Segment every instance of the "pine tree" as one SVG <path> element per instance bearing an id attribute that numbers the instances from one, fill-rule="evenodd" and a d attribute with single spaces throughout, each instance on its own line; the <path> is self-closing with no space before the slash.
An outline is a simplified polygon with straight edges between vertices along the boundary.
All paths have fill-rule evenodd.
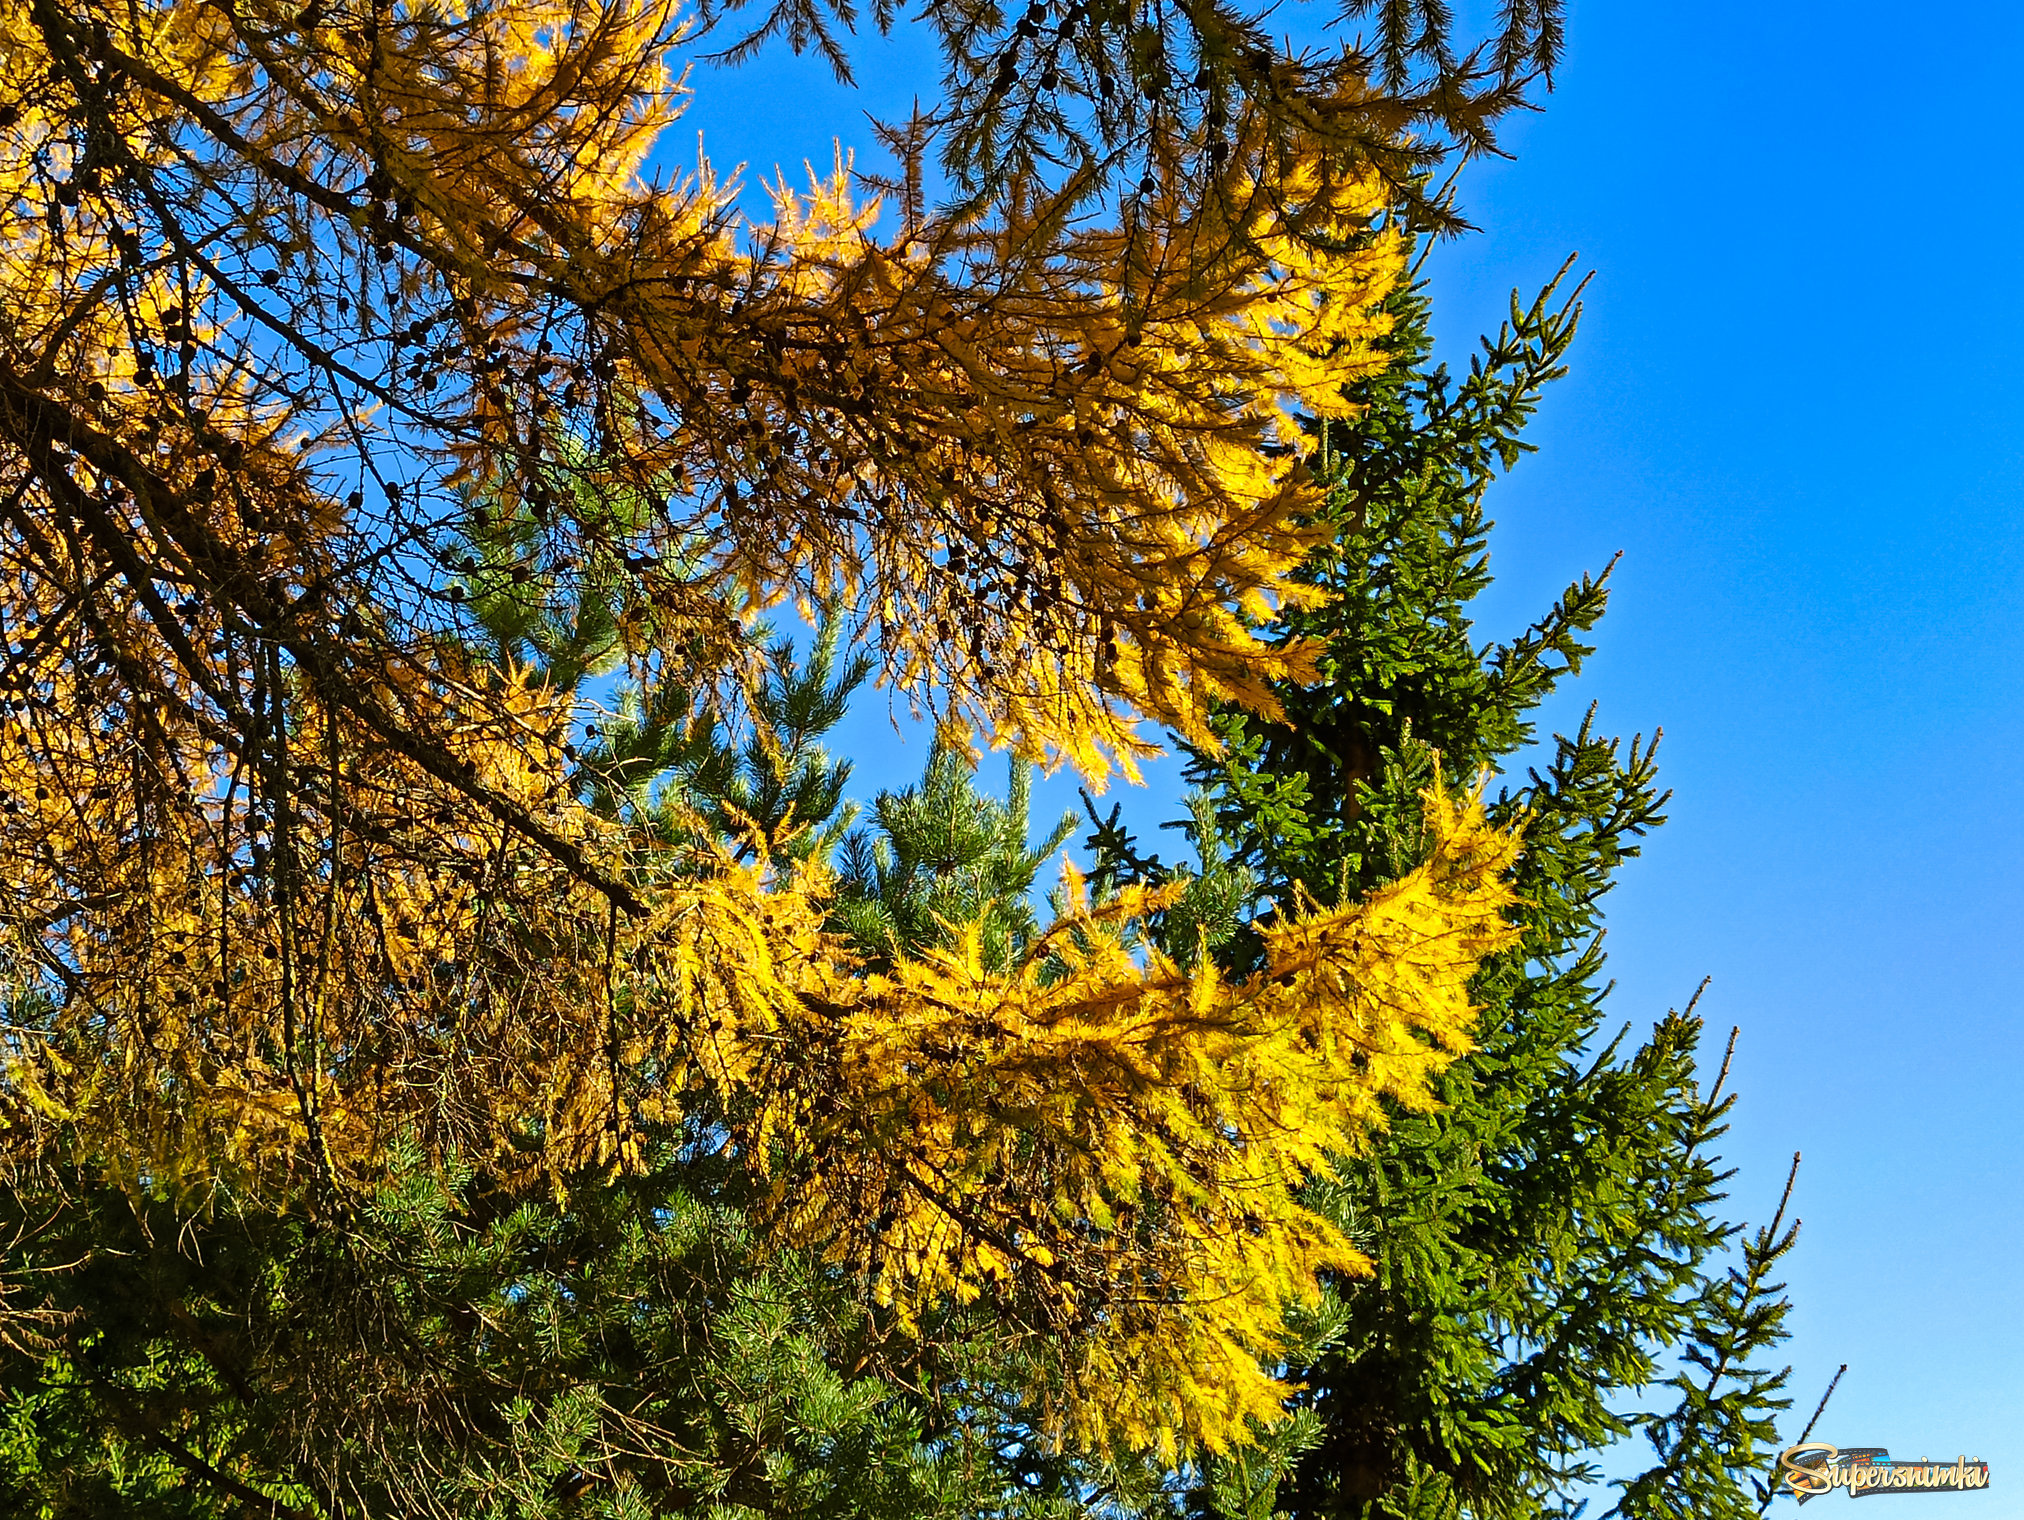
<path id="1" fill-rule="evenodd" d="M 696 1156 L 694 1138 L 670 1133 L 628 1178 L 560 1200 L 507 1199 L 469 1168 L 431 1168 L 419 1154 L 396 1158 L 389 1183 L 361 1202 L 348 1240 L 309 1220 L 221 1201 L 206 1217 L 76 1180 L 60 1214 L 17 1192 L 4 1200 L 11 1272 L 50 1278 L 63 1324 L 33 1359 L 10 1355 L 0 1451 L 0 1509 L 15 1516 L 234 1519 L 241 1515 L 439 1515 L 506 1520 L 712 1512 L 722 1515 L 968 1517 L 993 1506 L 1002 1492 L 990 1459 L 907 1397 L 885 1361 L 890 1339 L 832 1274 L 805 1257 L 763 1249 L 738 1208 L 736 1181 Z"/>
<path id="2" fill-rule="evenodd" d="M 843 800 L 852 766 L 829 755 L 820 742 L 876 668 L 868 650 L 842 651 L 844 621 L 835 602 L 819 605 L 805 664 L 797 658 L 795 642 L 757 621 L 736 630 L 747 654 L 733 663 L 748 675 L 740 697 L 741 733 L 714 699 L 712 672 L 706 664 L 641 680 L 628 666 L 627 630 L 655 615 L 616 555 L 597 553 L 571 576 L 525 571 L 536 562 L 543 525 L 527 507 L 496 501 L 472 513 L 460 535 L 460 601 L 470 611 L 472 654 L 502 672 L 514 671 L 573 702 L 586 702 L 602 689 L 617 711 L 585 722 L 586 747 L 577 776 L 584 803 L 607 819 L 648 824 L 663 840 L 692 835 L 724 845 L 740 857 L 764 849 L 776 867 L 831 855 L 856 814 Z M 588 491 L 565 471 L 556 471 L 547 488 L 572 495 L 577 513 L 623 532 L 635 530 L 652 512 L 641 491 Z M 581 446 L 564 434 L 550 448 L 564 458 Z"/>
<path id="3" fill-rule="evenodd" d="M 833 920 L 880 965 L 933 946 L 945 946 L 958 926 L 981 925 L 986 965 L 1004 968 L 1033 940 L 1040 926 L 1030 897 L 1042 866 L 1074 832 L 1076 819 L 1068 813 L 1037 843 L 1029 840 L 1032 767 L 1016 758 L 1009 760 L 1006 797 L 1001 801 L 977 790 L 972 759 L 951 745 L 934 745 L 918 785 L 879 793 L 872 804 L 873 826 L 853 832 L 843 844 Z"/>
<path id="4" fill-rule="evenodd" d="M 517 1197 L 465 1157 L 440 1167 L 403 1147 L 342 1230 L 225 1193 L 195 1216 L 170 1194 L 138 1198 L 81 1170 L 0 1194 L 1 1282 L 52 1288 L 34 1315 L 8 1314 L 0 1510 L 50 1518 L 322 1514 L 335 1493 L 365 1514 L 552 1517 L 690 1512 L 957 1519 L 998 1507 L 1009 1482 L 995 1456 L 906 1390 L 918 1369 L 835 1271 L 800 1253 L 764 1249 L 747 1215 L 759 1201 L 708 1140 L 707 1110 L 652 1135 L 640 1166 L 559 1197 Z M 714 829 L 722 848 L 778 847 L 780 864 L 830 850 L 850 815 L 842 798 L 850 770 L 821 746 L 869 669 L 864 657 L 839 658 L 837 625 L 826 622 L 800 661 L 790 639 L 764 641 L 765 673 L 743 736 L 696 716 L 692 693 L 653 702 L 622 686 L 586 768 L 588 802 L 609 816 L 636 812 L 666 830 Z M 603 675 L 614 611 L 585 599 L 563 616 L 529 619 L 515 602 L 479 606 L 487 657 L 573 691 Z M 472 548 L 489 560 L 502 554 L 497 532 Z M 965 1346 L 944 1341 L 939 1353 L 960 1368 Z"/>

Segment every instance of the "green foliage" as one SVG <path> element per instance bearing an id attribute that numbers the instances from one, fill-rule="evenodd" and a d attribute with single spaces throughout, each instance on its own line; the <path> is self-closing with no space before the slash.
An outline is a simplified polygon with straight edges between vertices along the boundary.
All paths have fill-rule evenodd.
<path id="1" fill-rule="evenodd" d="M 1591 711 L 1495 799 L 1495 816 L 1525 819 L 1527 846 L 1518 875 L 1524 941 L 1478 977 L 1480 1050 L 1445 1074 L 1439 1112 L 1396 1115 L 1388 1132 L 1314 1193 L 1376 1263 L 1375 1275 L 1335 1283 L 1302 1368 L 1304 1425 L 1290 1428 L 1278 1472 L 1210 1464 L 1193 1503 L 1220 1514 L 1338 1517 L 1525 1517 L 1568 1513 L 1599 1478 L 1599 1452 L 1642 1428 L 1660 1459 L 1622 1491 L 1625 1517 L 1741 1514 L 1745 1476 L 1763 1464 L 1785 1375 L 1748 1365 L 1784 1337 L 1782 1289 L 1765 1275 L 1791 1236 L 1752 1236 L 1734 1274 L 1723 1265 L 1738 1229 L 1718 1217 L 1726 1176 L 1712 1152 L 1731 1098 L 1699 1087 L 1697 1016 L 1669 1013 L 1640 1044 L 1607 1031 L 1601 904 L 1618 871 L 1664 814 L 1651 745 L 1603 737 Z M 1335 538 L 1308 567 L 1326 597 L 1276 630 L 1324 645 L 1320 680 L 1282 690 L 1283 722 L 1227 715 L 1224 755 L 1194 754 L 1189 774 L 1213 804 L 1235 865 L 1255 875 L 1252 923 L 1302 899 L 1338 903 L 1393 880 L 1421 857 L 1419 792 L 1440 775 L 1464 779 L 1536 756 L 1538 709 L 1563 681 L 1578 675 L 1607 598 L 1606 577 L 1583 577 L 1516 639 L 1478 647 L 1468 609 L 1490 584 L 1485 489 L 1531 447 L 1521 435 L 1575 335 L 1578 301 L 1555 302 L 1557 282 L 1513 316 L 1458 382 L 1432 362 L 1426 299 L 1415 290 L 1397 298 L 1396 363 L 1351 394 L 1366 410 L 1321 435 L 1315 464 L 1334 480 Z M 1117 830 L 1099 829 L 1090 844 L 1123 879 L 1160 875 Z M 1683 1357 L 1678 1409 L 1654 1415 L 1625 1411 Z M 1238 968 L 1250 964 L 1256 940 L 1240 929 L 1219 953 Z"/>
<path id="2" fill-rule="evenodd" d="M 820 740 L 843 717 L 852 694 L 865 682 L 875 664 L 868 653 L 839 654 L 839 624 L 826 618 L 811 643 L 805 666 L 797 660 L 793 640 L 783 637 L 766 644 L 761 676 L 746 694 L 750 720 L 741 744 L 719 722 L 692 716 L 694 701 L 678 689 L 659 703 L 630 689 L 591 766 L 626 788 L 630 805 L 670 820 L 699 814 L 708 833 L 745 857 L 765 847 L 776 865 L 832 855 L 856 813 L 844 797 L 853 766 L 830 756 Z"/>
<path id="3" fill-rule="evenodd" d="M 653 508 L 642 492 L 588 486 L 581 472 L 589 459 L 582 440 L 552 430 L 545 441 L 558 460 L 542 472 L 540 484 L 551 496 L 566 492 L 573 513 L 590 530 L 582 539 L 586 562 L 564 574 L 547 552 L 545 541 L 553 509 L 530 498 L 511 504 L 497 499 L 476 505 L 461 529 L 454 562 L 461 575 L 457 599 L 469 608 L 482 652 L 494 665 L 534 668 L 557 689 L 575 690 L 588 678 L 607 675 L 626 663 L 626 624 L 653 616 L 624 557 L 606 544 L 634 541 L 653 519 Z"/>
<path id="4" fill-rule="evenodd" d="M 1689 1331 L 1679 1357 L 1684 1365 L 1665 1384 L 1679 1395 L 1674 1410 L 1646 1417 L 1644 1430 L 1658 1461 L 1635 1477 L 1615 1481 L 1622 1495 L 1609 1513 L 1633 1520 L 1746 1520 L 1762 1514 L 1771 1494 L 1770 1474 L 1758 1475 L 1779 1446 L 1773 1413 L 1790 1402 L 1780 1397 L 1786 1374 L 1749 1365 L 1784 1339 L 1785 1284 L 1769 1281 L 1771 1273 L 1796 1242 L 1799 1224 L 1783 1225 L 1799 1163 L 1797 1155 L 1773 1221 L 1747 1235 L 1735 1263 L 1720 1274 L 1703 1279 L 1689 1307 Z M 1708 1104 L 1709 1120 L 1727 1107 Z"/>
<path id="5" fill-rule="evenodd" d="M 464 587 L 483 641 L 475 653 L 497 667 L 529 669 L 555 689 L 592 697 L 601 682 L 611 688 L 619 708 L 613 718 L 589 725 L 579 780 L 586 798 L 604 814 L 657 823 L 662 836 L 708 836 L 746 857 L 765 847 L 778 865 L 832 855 L 855 815 L 844 799 L 852 765 L 829 756 L 820 738 L 837 724 L 877 663 L 870 651 L 841 652 L 842 625 L 831 607 L 823 609 L 804 664 L 791 637 L 773 637 L 763 623 L 735 633 L 756 667 L 729 705 L 701 660 L 692 672 L 635 665 L 625 628 L 654 617 L 620 560 L 601 550 L 566 585 L 538 569 L 541 522 L 526 505 L 480 513 L 464 534 Z M 571 488 L 579 513 L 621 539 L 637 529 L 647 507 L 622 491 L 598 491 L 558 478 L 556 486 Z M 727 707 L 743 721 L 726 722 Z"/>
<path id="6" fill-rule="evenodd" d="M 49 1279 L 67 1325 L 34 1362 L 12 1357 L 0 1458 L 0 1494 L 10 1515 L 178 1516 L 301 1515 L 457 1515 L 493 1520 L 690 1513 L 801 1516 L 975 1514 L 974 1455 L 924 1423 L 923 1406 L 906 1398 L 879 1331 L 822 1272 L 793 1254 L 758 1253 L 740 1211 L 725 1202 L 724 1176 L 688 1137 L 669 1135 L 651 1171 L 547 1202 L 504 1202 L 471 1172 L 433 1176 L 410 1157 L 350 1219 L 275 1218 L 221 1206 L 195 1219 L 165 1203 L 143 1207 L 72 1178 L 78 1204 L 33 1223 L 20 1194 L 8 1200 L 16 1271 L 84 1262 Z"/>
<path id="7" fill-rule="evenodd" d="M 1281 692 L 1287 721 L 1270 725 L 1234 712 L 1221 725 L 1230 753 L 1220 764 L 1199 756 L 1191 764 L 1268 895 L 1300 887 L 1323 903 L 1358 895 L 1404 871 L 1416 857 L 1419 818 L 1415 794 L 1437 753 L 1448 777 L 1463 780 L 1526 748 L 1536 738 L 1534 711 L 1592 650 L 1582 641 L 1606 606 L 1606 578 L 1581 577 L 1543 617 L 1508 644 L 1477 649 L 1467 606 L 1491 586 L 1483 496 L 1492 478 L 1533 448 L 1522 436 L 1545 386 L 1561 376 L 1579 313 L 1573 298 L 1555 310 L 1552 285 L 1527 309 L 1513 302 L 1512 319 L 1457 383 L 1429 358 L 1428 305 L 1417 292 L 1395 297 L 1394 364 L 1349 393 L 1363 415 L 1326 429 L 1316 463 L 1338 483 L 1330 502 L 1338 533 L 1310 559 L 1303 578 L 1327 593 L 1322 605 L 1286 616 L 1279 636 L 1316 640 L 1325 649 L 1314 684 Z M 1629 839 L 1659 818 L 1623 818 L 1611 838 Z M 1621 856 L 1615 844 L 1601 846 L 1595 865 L 1605 874 Z"/>
<path id="8" fill-rule="evenodd" d="M 962 751 L 939 743 L 931 751 L 918 785 L 878 794 L 872 806 L 873 826 L 853 831 L 842 844 L 834 921 L 875 964 L 946 942 L 949 925 L 981 922 L 987 965 L 1007 966 L 1039 929 L 1030 896 L 1040 868 L 1075 830 L 1076 819 L 1069 813 L 1039 843 L 1030 842 L 1031 765 L 1011 759 L 1004 801 L 978 791 L 973 761 Z"/>
<path id="9" fill-rule="evenodd" d="M 1099 897 L 1128 881 L 1181 888 L 1180 895 L 1170 907 L 1151 915 L 1147 928 L 1150 938 L 1164 953 L 1184 965 L 1199 955 L 1223 951 L 1243 930 L 1256 898 L 1257 876 L 1250 867 L 1234 859 L 1226 847 L 1214 797 L 1199 788 L 1187 797 L 1188 817 L 1160 825 L 1181 832 L 1200 864 L 1165 863 L 1158 854 L 1144 854 L 1122 819 L 1122 805 L 1114 804 L 1107 816 L 1100 815 L 1086 790 L 1081 796 L 1092 827 L 1084 843 L 1092 861 L 1090 882 Z"/>

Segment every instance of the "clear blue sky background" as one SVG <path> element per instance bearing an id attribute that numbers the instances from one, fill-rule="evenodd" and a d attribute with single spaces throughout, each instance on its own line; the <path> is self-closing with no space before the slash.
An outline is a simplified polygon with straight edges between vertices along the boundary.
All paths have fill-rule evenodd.
<path id="1" fill-rule="evenodd" d="M 1718 1031 L 1741 1024 L 1733 1207 L 1750 1218 L 1770 1212 L 1792 1151 L 1805 1151 L 1797 1202 L 1806 1226 L 1791 1265 L 1795 1427 L 1841 1361 L 1850 1369 L 1816 1438 L 1993 1464 L 1988 1493 L 1894 1497 L 1893 1517 L 2024 1515 L 2024 999 L 2024 491 L 2019 88 L 2024 8 L 1976 0 L 1935 13 L 1872 3 L 1574 3 L 1567 63 L 1544 111 L 1507 131 L 1514 161 L 1479 165 L 1465 178 L 1465 206 L 1482 231 L 1442 249 L 1431 264 L 1439 333 L 1455 357 L 1499 318 L 1510 288 L 1536 286 L 1573 250 L 1597 273 L 1573 367 L 1530 435 L 1543 449 L 1494 491 L 1496 588 L 1479 630 L 1507 636 L 1575 575 L 1625 551 L 1596 659 L 1552 716 L 1565 726 L 1593 699 L 1613 732 L 1663 730 L 1672 821 L 1628 869 L 1609 913 L 1618 1016 L 1646 1023 L 1713 976 L 1703 1008 Z M 871 48 L 861 91 L 838 90 L 815 64 L 775 56 L 730 76 L 699 69 L 694 113 L 720 165 L 827 162 L 833 134 L 868 145 L 862 111 L 895 112 L 934 84 L 918 37 Z M 863 793 L 911 778 L 921 759 L 869 701 L 845 737 Z M 1172 777 L 1156 777 L 1132 812 L 1171 817 Z M 1311 33 L 1329 11 L 1297 0 L 1282 13 L 1289 30 Z M 1045 791 L 1051 809 L 1073 801 L 1071 783 Z"/>

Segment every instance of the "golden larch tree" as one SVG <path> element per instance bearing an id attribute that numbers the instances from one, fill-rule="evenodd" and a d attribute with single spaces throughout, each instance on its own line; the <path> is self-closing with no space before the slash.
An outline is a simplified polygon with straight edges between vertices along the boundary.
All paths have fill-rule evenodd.
<path id="1" fill-rule="evenodd" d="M 949 727 L 1101 782 L 1153 753 L 1148 723 L 1206 745 L 1217 703 L 1271 711 L 1270 682 L 1308 671 L 1304 647 L 1258 636 L 1322 529 L 1300 426 L 1378 365 L 1406 244 L 1386 214 L 1410 188 L 1409 111 L 1352 65 L 1293 73 L 1230 54 L 1247 84 L 1216 120 L 1152 116 L 1136 130 L 1145 182 L 1119 201 L 1112 164 L 999 154 L 976 192 L 937 212 L 910 188 L 881 200 L 839 166 L 749 225 L 707 163 L 662 179 L 653 154 L 683 102 L 680 15 L 663 0 L 480 0 L 476 3 L 30 0 L 0 16 L 0 608 L 7 644 L 0 737 L 0 851 L 9 1024 L 1 1148 L 18 1177 L 63 1160 L 142 1190 L 336 1210 L 404 1144 L 482 1161 L 509 1187 L 565 1193 L 632 1164 L 642 1130 L 707 1103 L 741 1165 L 770 1188 L 773 1235 L 850 1270 L 903 1330 L 938 1303 L 992 1302 L 1029 1345 L 1043 1426 L 1091 1446 L 1227 1447 L 1273 1417 L 1282 1391 L 1267 1372 L 1280 1312 L 1357 1256 L 1296 1191 L 1468 1043 L 1470 971 L 1507 938 L 1503 874 L 1517 845 L 1469 804 L 1431 795 L 1429 863 L 1367 904 L 1285 912 L 1257 977 L 1234 984 L 1147 952 L 1130 927 L 1157 902 L 1083 898 L 1010 970 L 988 970 L 973 941 L 872 975 L 825 928 L 826 868 L 766 869 L 587 804 L 576 698 L 477 654 L 468 613 L 478 599 L 611 607 L 613 663 L 637 690 L 693 689 L 699 720 L 740 710 L 753 618 L 784 602 L 842 608 L 895 691 Z M 514 554 L 473 553 L 510 523 Z"/>

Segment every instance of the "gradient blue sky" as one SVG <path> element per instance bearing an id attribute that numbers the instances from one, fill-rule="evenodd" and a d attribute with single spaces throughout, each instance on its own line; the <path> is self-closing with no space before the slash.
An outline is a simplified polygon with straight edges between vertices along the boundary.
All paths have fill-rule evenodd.
<path id="1" fill-rule="evenodd" d="M 1431 264 L 1439 333 L 1456 358 L 1500 317 L 1511 287 L 1535 287 L 1573 250 L 1595 274 L 1572 374 L 1550 397 L 1531 436 L 1542 448 L 1494 491 L 1496 590 L 1483 608 L 1482 635 L 1508 635 L 1574 576 L 1624 552 L 1597 657 L 1551 716 L 1566 727 L 1592 699 L 1612 732 L 1663 730 L 1672 820 L 1627 872 L 1609 913 L 1618 1016 L 1646 1023 L 1712 976 L 1703 1010 L 1718 1031 L 1740 1023 L 1733 1207 L 1752 1219 L 1770 1212 L 1793 1150 L 1806 1153 L 1796 1201 L 1806 1226 L 1791 1265 L 1795 1427 L 1841 1361 L 1850 1367 L 1816 1439 L 1992 1462 L 1987 1493 L 1894 1497 L 1893 1517 L 2024 1515 L 2024 1146 L 2024 823 L 2024 510 L 2020 510 L 2020 96 L 2011 74 L 2024 41 L 2024 8 L 1972 0 L 1940 14 L 1868 3 L 1574 3 L 1559 90 L 1505 138 L 1516 158 L 1469 171 L 1464 203 L 1482 231 L 1439 250 Z M 868 144 L 861 112 L 898 113 L 913 90 L 933 92 L 921 39 L 904 35 L 870 50 L 861 91 L 839 90 L 814 63 L 775 56 L 730 75 L 699 69 L 694 113 L 719 165 L 827 163 L 833 134 Z M 845 736 L 863 795 L 918 770 L 920 737 L 902 743 L 874 700 Z M 1132 812 L 1171 817 L 1172 777 L 1157 777 Z M 1282 12 L 1289 31 L 1312 33 L 1330 8 L 1296 0 Z M 1073 801 L 1072 783 L 1042 789 L 1050 808 Z"/>

